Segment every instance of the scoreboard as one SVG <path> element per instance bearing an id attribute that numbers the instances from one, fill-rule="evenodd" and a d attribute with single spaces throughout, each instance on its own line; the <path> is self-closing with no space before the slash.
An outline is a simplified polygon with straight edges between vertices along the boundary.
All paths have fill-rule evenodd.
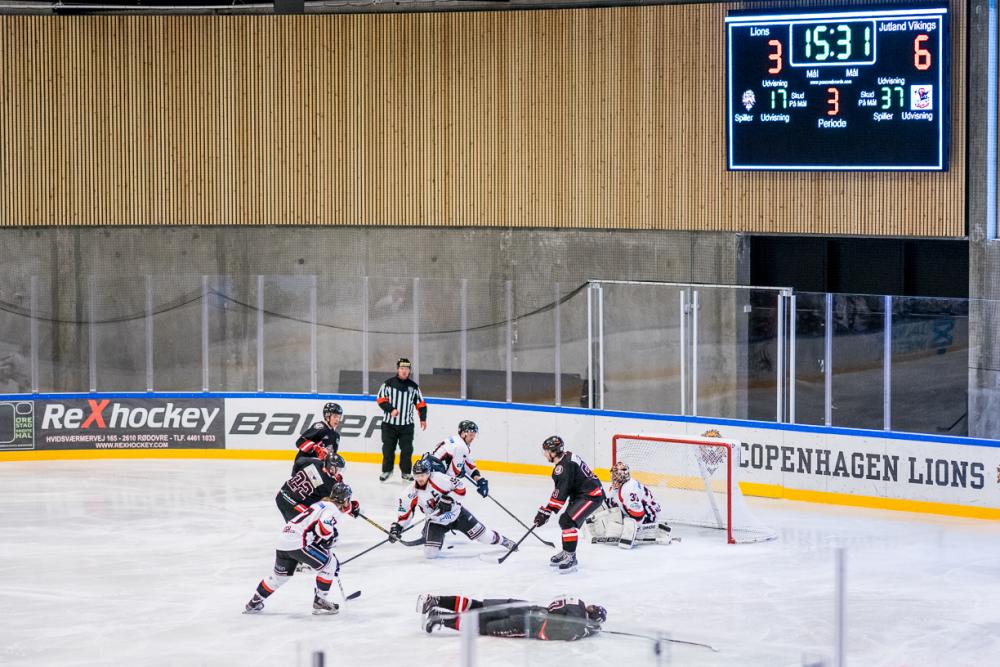
<path id="1" fill-rule="evenodd" d="M 947 7 L 926 5 L 896 6 L 890 9 L 811 9 L 793 13 L 731 13 L 726 17 L 728 168 L 732 170 L 944 170 L 948 169 L 949 113 L 949 49 Z"/>

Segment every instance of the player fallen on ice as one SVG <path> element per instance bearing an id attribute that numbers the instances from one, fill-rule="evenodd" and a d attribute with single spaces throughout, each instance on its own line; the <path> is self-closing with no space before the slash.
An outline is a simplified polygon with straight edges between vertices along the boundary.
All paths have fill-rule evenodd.
<path id="1" fill-rule="evenodd" d="M 326 459 L 330 452 L 337 453 L 339 449 L 340 434 L 337 429 L 343 416 L 343 409 L 338 403 L 328 402 L 323 406 L 323 421 L 315 422 L 298 437 L 296 444 L 298 450 L 295 460 L 295 464 L 303 457 Z"/>
<path id="2" fill-rule="evenodd" d="M 636 479 L 632 479 L 628 465 L 623 462 L 618 462 L 611 469 L 611 488 L 607 495 L 607 504 L 586 521 L 593 537 L 592 542 L 614 544 L 624 549 L 630 549 L 637 545 L 661 543 L 670 543 L 670 527 L 664 522 L 658 520 L 661 510 L 650 489 Z"/>
<path id="3" fill-rule="evenodd" d="M 251 600 L 246 604 L 244 613 L 251 614 L 261 612 L 264 607 L 264 601 L 293 576 L 298 565 L 316 571 L 313 606 L 313 614 L 336 614 L 340 607 L 327 599 L 334 577 L 339 576 L 339 561 L 331 550 L 338 539 L 337 514 L 352 506 L 350 486 L 340 482 L 332 487 L 329 496 L 309 506 L 286 523 L 278 540 L 273 573 L 261 580 Z"/>
<path id="4" fill-rule="evenodd" d="M 598 633 L 607 616 L 605 608 L 599 605 L 588 605 L 578 598 L 562 596 L 555 599 L 546 607 L 515 599 L 490 599 L 480 600 L 459 596 L 438 596 L 425 594 L 418 597 L 417 610 L 424 615 L 423 628 L 428 634 L 439 628 L 461 629 L 463 612 L 479 610 L 479 634 L 500 637 L 572 641 Z"/>
<path id="5" fill-rule="evenodd" d="M 605 501 L 602 484 L 586 463 L 576 455 L 566 450 L 564 441 L 558 436 L 551 436 L 542 443 L 543 454 L 550 463 L 554 464 L 552 475 L 555 487 L 547 503 L 539 508 L 534 520 L 534 525 L 541 528 L 552 514 L 563 510 L 558 522 L 562 530 L 562 551 L 550 559 L 550 565 L 557 568 L 560 573 L 568 573 L 576 570 L 578 564 L 576 554 L 579 530 L 589 516 L 597 510 Z"/>
<path id="6" fill-rule="evenodd" d="M 471 446 L 478 434 L 479 428 L 477 424 L 470 420 L 462 420 L 458 425 L 458 433 L 437 444 L 432 452 L 425 453 L 423 458 L 429 461 L 433 471 L 444 473 L 461 479 L 467 471 L 469 477 L 476 485 L 478 493 L 484 498 L 489 495 L 488 483 L 477 467 L 471 455 Z"/>
<path id="7" fill-rule="evenodd" d="M 426 557 L 432 559 L 438 556 L 442 547 L 445 534 L 450 531 L 462 532 L 471 540 L 490 545 L 501 545 L 508 550 L 516 546 L 513 541 L 494 530 L 489 530 L 460 503 L 467 492 L 461 480 L 439 472 L 433 472 L 427 459 L 421 459 L 412 465 L 414 480 L 404 495 L 400 498 L 398 519 L 390 526 L 389 541 L 399 540 L 402 532 L 414 519 L 416 508 L 420 509 L 427 518 L 423 528 L 424 552 Z"/>
<path id="8" fill-rule="evenodd" d="M 344 480 L 340 472 L 347 464 L 339 454 L 329 450 L 324 459 L 309 457 L 297 458 L 293 465 L 293 474 L 280 488 L 275 499 L 277 506 L 285 521 L 290 520 L 321 499 L 329 496 L 334 485 Z M 361 511 L 358 509 L 354 516 Z"/>

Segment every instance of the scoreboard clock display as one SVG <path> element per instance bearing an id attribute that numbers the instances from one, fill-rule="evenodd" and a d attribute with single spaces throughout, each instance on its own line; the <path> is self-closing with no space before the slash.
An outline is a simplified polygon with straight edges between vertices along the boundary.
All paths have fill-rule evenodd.
<path id="1" fill-rule="evenodd" d="M 948 85 L 949 49 L 947 7 L 922 5 L 903 8 L 898 5 L 888 10 L 836 9 L 767 14 L 732 13 L 727 16 L 727 91 L 728 169 L 735 170 L 946 170 L 948 161 L 949 95 Z"/>

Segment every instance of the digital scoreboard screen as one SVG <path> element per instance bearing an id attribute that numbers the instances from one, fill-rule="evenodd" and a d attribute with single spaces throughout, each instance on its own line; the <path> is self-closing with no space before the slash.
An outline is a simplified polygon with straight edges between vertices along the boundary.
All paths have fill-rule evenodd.
<path id="1" fill-rule="evenodd" d="M 782 14 L 732 13 L 727 16 L 727 79 L 728 168 L 737 170 L 947 170 L 949 121 L 948 67 L 949 41 L 946 7 L 923 5 L 903 9 L 861 10 L 812 10 Z"/>

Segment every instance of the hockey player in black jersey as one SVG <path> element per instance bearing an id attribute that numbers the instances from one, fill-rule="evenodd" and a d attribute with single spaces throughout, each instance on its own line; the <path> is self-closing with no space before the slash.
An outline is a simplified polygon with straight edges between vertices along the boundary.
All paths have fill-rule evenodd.
<path id="1" fill-rule="evenodd" d="M 562 551 L 551 558 L 550 564 L 561 573 L 576 571 L 577 565 L 576 551 L 579 530 L 590 515 L 603 505 L 605 497 L 602 484 L 586 463 L 576 455 L 566 450 L 564 441 L 558 436 L 551 436 L 542 443 L 543 452 L 547 460 L 554 465 L 552 476 L 555 488 L 546 504 L 539 508 L 533 523 L 539 527 L 545 524 L 552 514 L 564 509 L 558 523 L 562 529 Z"/>
<path id="2" fill-rule="evenodd" d="M 340 435 L 337 429 L 343 414 L 343 409 L 338 403 L 330 402 L 324 405 L 323 412 L 323 421 L 315 422 L 298 437 L 296 444 L 298 450 L 295 460 L 295 464 L 303 457 L 325 459 L 330 452 L 338 453 Z"/>
<path id="3" fill-rule="evenodd" d="M 283 485 L 276 495 L 276 504 L 285 521 L 289 521 L 314 503 L 327 496 L 335 484 L 343 480 L 339 471 L 345 467 L 345 461 L 340 455 L 330 451 L 324 460 L 311 457 L 297 458 L 293 465 L 293 474 Z M 358 508 L 349 512 L 356 517 L 361 510 Z"/>
<path id="4" fill-rule="evenodd" d="M 606 620 L 607 611 L 599 605 L 586 605 L 583 601 L 573 597 L 558 597 L 547 606 L 534 605 L 518 599 L 492 599 L 480 600 L 459 596 L 437 596 L 424 594 L 418 598 L 418 612 L 425 614 L 423 624 L 425 631 L 429 633 L 438 628 L 460 629 L 462 620 L 461 613 L 470 610 L 479 610 L 479 634 L 500 637 L 571 641 L 583 638 L 597 633 Z"/>

